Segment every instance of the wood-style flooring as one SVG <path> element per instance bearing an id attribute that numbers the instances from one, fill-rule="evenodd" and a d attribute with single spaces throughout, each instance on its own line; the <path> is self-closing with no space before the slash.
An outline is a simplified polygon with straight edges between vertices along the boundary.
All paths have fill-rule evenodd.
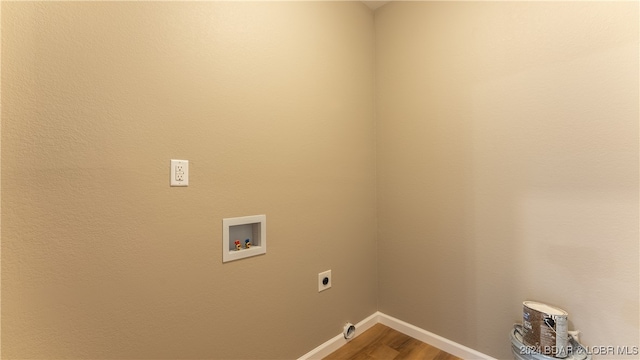
<path id="1" fill-rule="evenodd" d="M 439 349 L 408 336 L 381 324 L 376 324 L 340 348 L 323 359 L 324 360 L 397 360 L 401 359 L 430 360 L 460 360 L 460 359 Z"/>

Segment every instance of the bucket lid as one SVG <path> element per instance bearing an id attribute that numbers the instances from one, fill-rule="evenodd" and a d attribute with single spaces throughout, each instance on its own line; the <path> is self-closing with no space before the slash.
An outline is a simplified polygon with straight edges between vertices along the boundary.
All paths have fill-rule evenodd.
<path id="1" fill-rule="evenodd" d="M 545 314 L 552 315 L 568 316 L 567 312 L 561 309 L 542 303 L 531 301 L 525 301 L 524 300 L 523 305 L 529 308 L 540 312 Z"/>

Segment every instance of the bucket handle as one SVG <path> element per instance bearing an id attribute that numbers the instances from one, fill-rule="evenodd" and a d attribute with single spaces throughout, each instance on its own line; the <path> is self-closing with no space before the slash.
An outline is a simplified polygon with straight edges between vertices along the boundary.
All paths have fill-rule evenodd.
<path id="1" fill-rule="evenodd" d="M 522 337 L 524 337 L 524 335 L 522 331 L 522 326 L 519 324 L 514 324 L 514 332 L 518 334 Z"/>

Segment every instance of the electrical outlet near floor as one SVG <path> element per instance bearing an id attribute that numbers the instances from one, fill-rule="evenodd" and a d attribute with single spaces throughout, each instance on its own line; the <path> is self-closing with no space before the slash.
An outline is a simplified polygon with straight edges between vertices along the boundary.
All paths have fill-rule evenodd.
<path id="1" fill-rule="evenodd" d="M 318 274 L 318 292 L 320 292 L 329 289 L 332 285 L 331 270 L 327 270 Z"/>

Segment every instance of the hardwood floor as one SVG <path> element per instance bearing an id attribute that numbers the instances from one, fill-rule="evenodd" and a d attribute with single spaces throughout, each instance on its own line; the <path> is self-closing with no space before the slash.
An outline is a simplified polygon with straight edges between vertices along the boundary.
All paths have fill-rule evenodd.
<path id="1" fill-rule="evenodd" d="M 324 360 L 390 360 L 409 359 L 422 360 L 462 360 L 454 356 L 432 346 L 410 337 L 381 324 L 377 324 L 372 327 L 323 359 Z"/>

